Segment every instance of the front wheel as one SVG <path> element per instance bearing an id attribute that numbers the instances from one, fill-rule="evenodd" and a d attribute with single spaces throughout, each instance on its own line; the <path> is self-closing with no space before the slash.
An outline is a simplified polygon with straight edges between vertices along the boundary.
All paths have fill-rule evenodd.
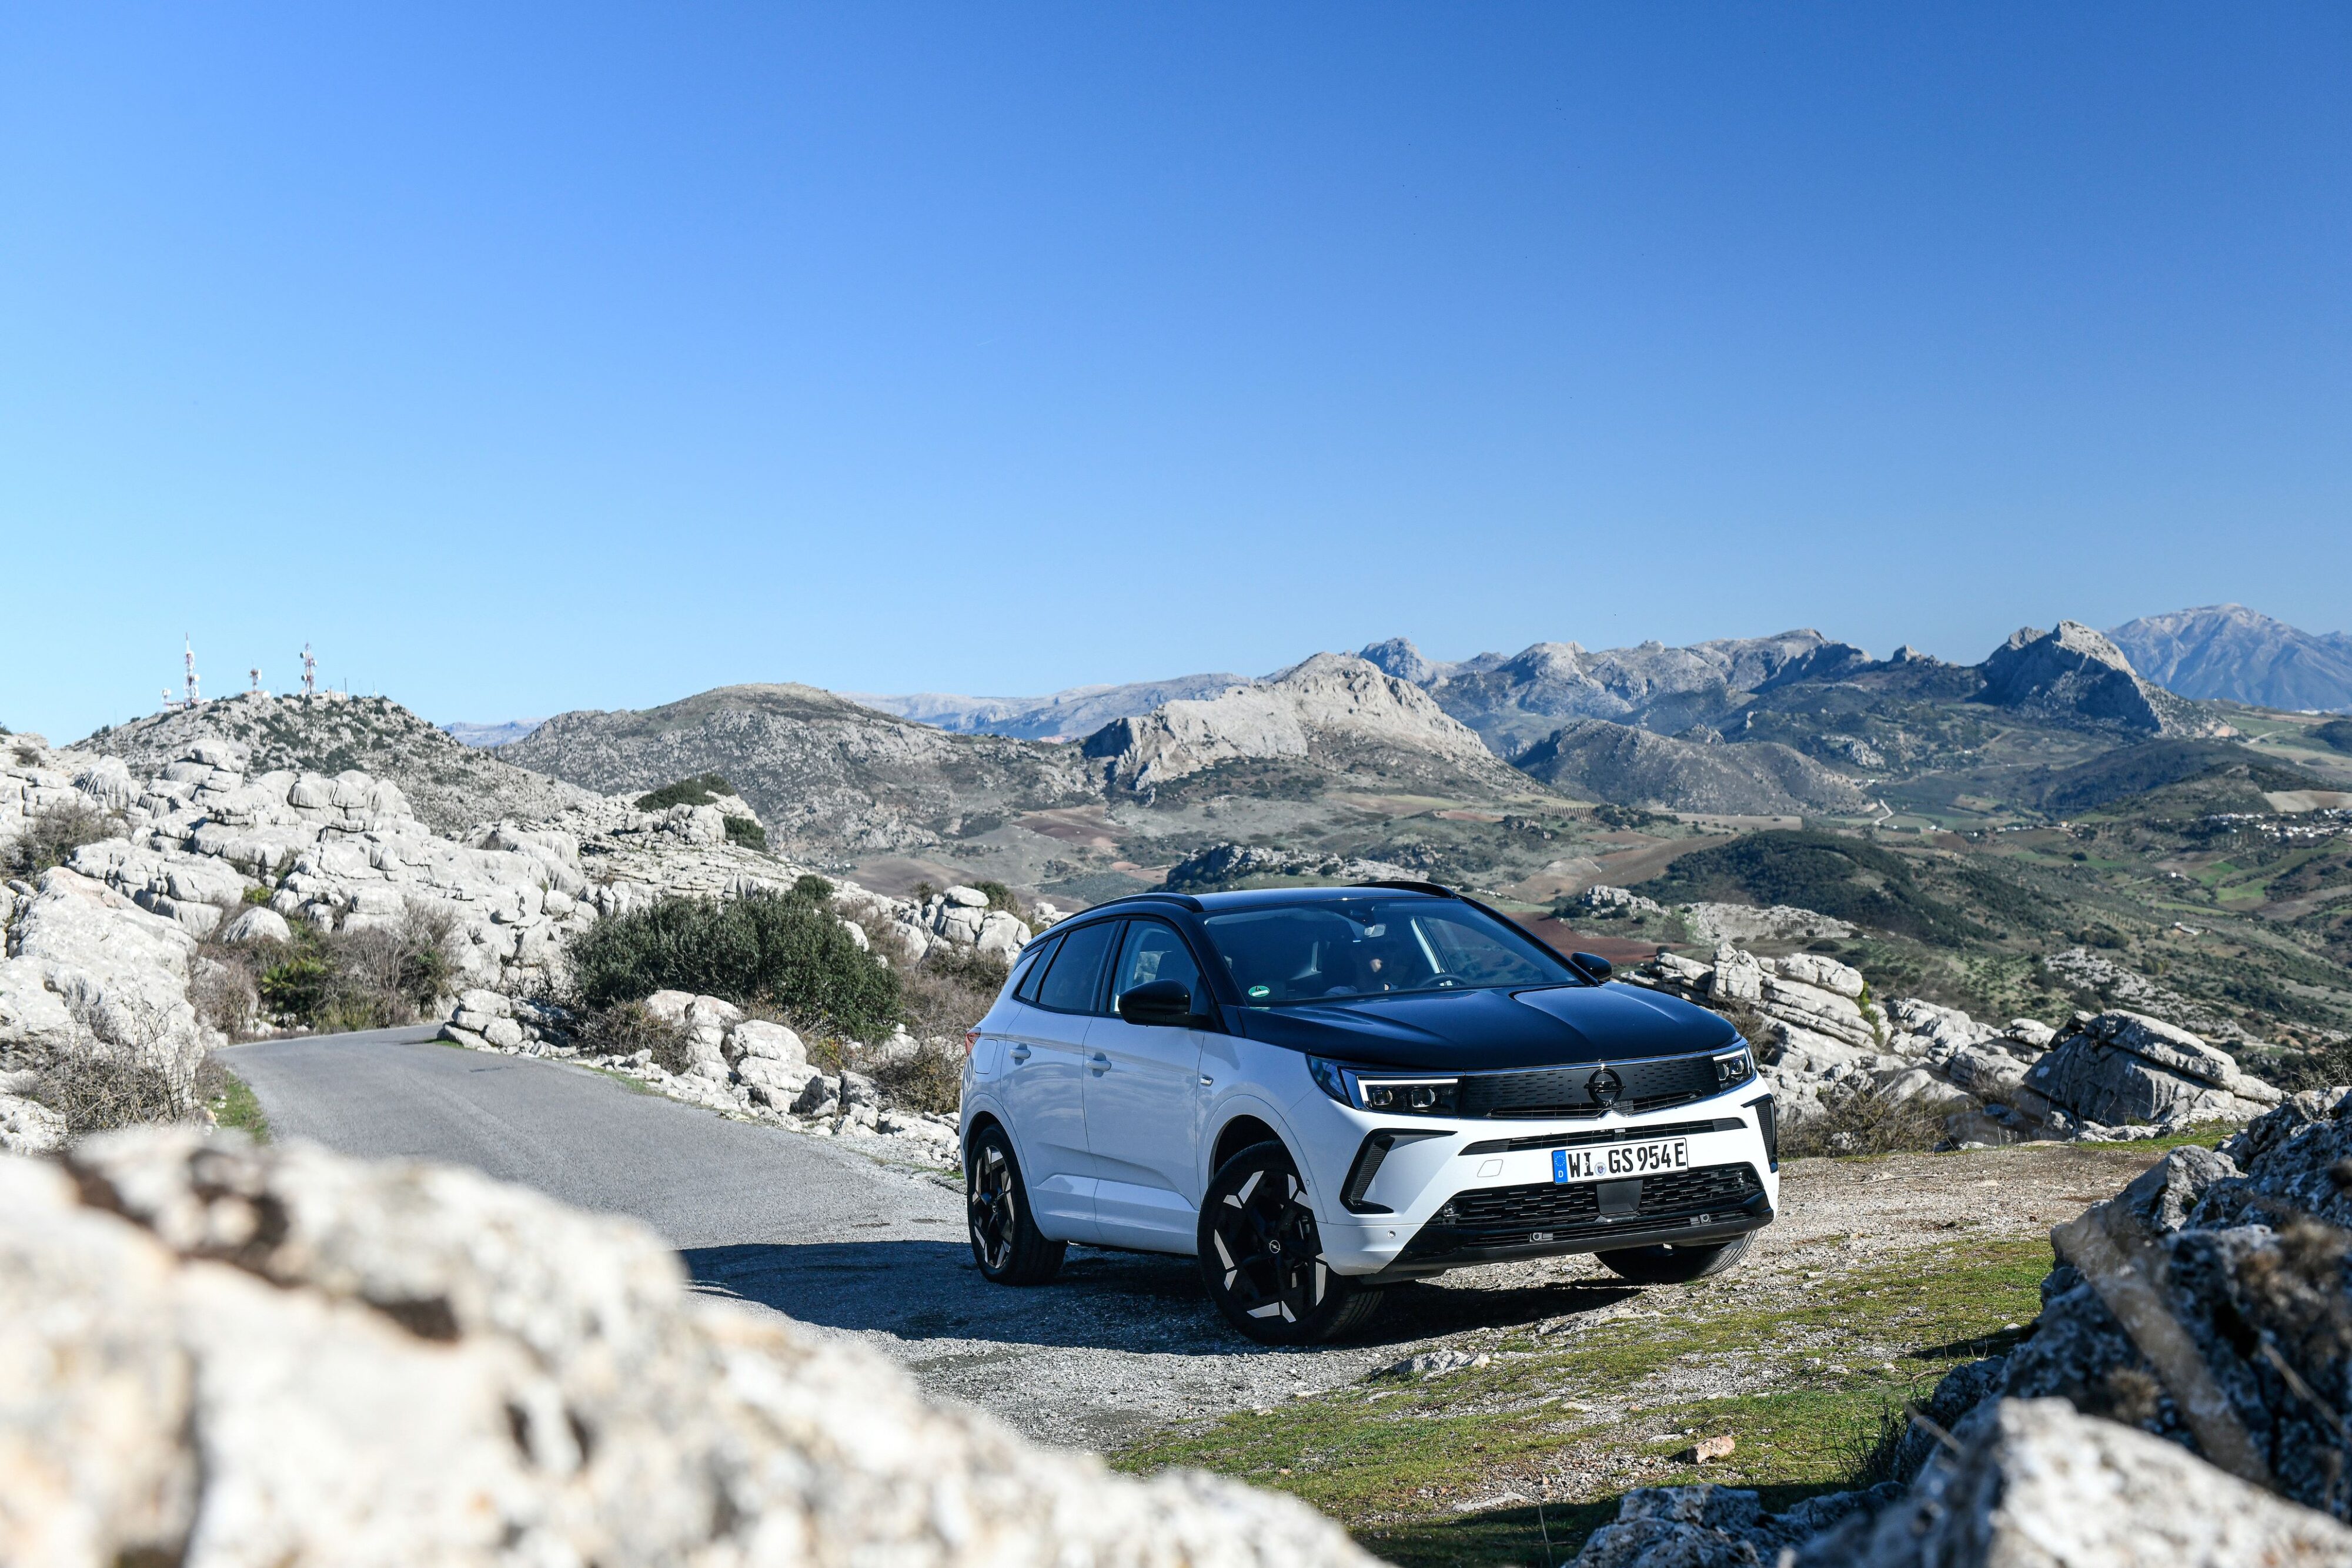
<path id="1" fill-rule="evenodd" d="M 1367 1322 L 1381 1303 L 1381 1291 L 1331 1270 L 1323 1258 L 1314 1216 L 1294 1164 L 1282 1144 L 1270 1141 L 1242 1150 L 1218 1169 L 1203 1199 L 1198 1228 L 1198 1253 L 1206 1289 L 1229 1322 L 1255 1342 L 1278 1345 L 1311 1344 L 1342 1334 Z"/>
<path id="2" fill-rule="evenodd" d="M 991 1124 L 972 1138 L 966 1164 L 970 1237 L 974 1258 L 983 1276 L 994 1282 L 1022 1286 L 1046 1283 L 1058 1272 L 1066 1254 L 1066 1243 L 1045 1238 L 1036 1228 L 1015 1155 L 1004 1131 Z"/>
<path id="3" fill-rule="evenodd" d="M 1743 1235 L 1730 1241 L 1692 1246 L 1659 1245 L 1599 1252 L 1598 1260 L 1622 1278 L 1637 1284 L 1682 1284 L 1725 1272 L 1742 1260 L 1748 1249 L 1753 1236 Z"/>

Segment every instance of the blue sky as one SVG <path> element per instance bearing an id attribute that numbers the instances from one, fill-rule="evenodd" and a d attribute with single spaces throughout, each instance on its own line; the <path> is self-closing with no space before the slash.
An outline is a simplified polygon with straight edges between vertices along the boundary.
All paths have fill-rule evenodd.
<path id="1" fill-rule="evenodd" d="M 1972 661 L 2019 623 L 2095 622 L 2233 598 L 2316 631 L 2352 628 L 2352 18 L 2343 7 L 1594 5 L 127 6 L 0 5 L 0 722 L 65 738 L 152 708 L 192 632 L 212 691 L 291 684 L 306 640 L 330 680 L 387 692 L 437 720 L 652 704 L 735 680 L 1011 694 L 1221 667 L 1252 672 L 1399 632 L 1449 658 L 1547 639 L 1679 642 L 1812 624 L 1884 653 L 1899 641 Z"/>

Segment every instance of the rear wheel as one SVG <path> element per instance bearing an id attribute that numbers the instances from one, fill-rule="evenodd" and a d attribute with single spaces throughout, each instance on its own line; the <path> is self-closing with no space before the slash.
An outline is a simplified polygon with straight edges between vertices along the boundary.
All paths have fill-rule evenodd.
<path id="1" fill-rule="evenodd" d="M 1314 1217 L 1295 1165 L 1281 1143 L 1269 1141 L 1240 1151 L 1215 1173 L 1203 1200 L 1198 1231 L 1198 1254 L 1206 1287 L 1225 1318 L 1251 1339 L 1271 1344 L 1305 1344 L 1328 1340 L 1361 1326 L 1381 1303 L 1381 1291 L 1329 1270 L 1322 1255 Z"/>
<path id="2" fill-rule="evenodd" d="M 1745 1234 L 1730 1241 L 1692 1246 L 1660 1245 L 1599 1252 L 1598 1260 L 1622 1278 L 1639 1284 L 1666 1284 L 1688 1282 L 1725 1272 L 1740 1261 L 1748 1252 L 1752 1238 Z"/>
<path id="3" fill-rule="evenodd" d="M 1036 1228 L 1017 1162 L 1006 1134 L 997 1126 L 983 1127 L 971 1140 L 966 1164 L 970 1238 L 976 1262 L 985 1277 L 994 1282 L 1024 1286 L 1045 1283 L 1055 1276 L 1066 1257 L 1066 1244 L 1045 1238 Z"/>

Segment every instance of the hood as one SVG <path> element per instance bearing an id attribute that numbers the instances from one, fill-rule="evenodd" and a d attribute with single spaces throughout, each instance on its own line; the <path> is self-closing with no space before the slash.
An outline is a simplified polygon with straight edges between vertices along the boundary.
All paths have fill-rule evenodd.
<path id="1" fill-rule="evenodd" d="M 1254 1040 L 1347 1062 L 1384 1068 L 1457 1071 L 1496 1071 L 1668 1056 L 1721 1049 L 1738 1037 L 1727 1020 L 1692 1003 L 1613 982 L 1602 986 L 1414 993 L 1385 998 L 1232 1011 L 1243 1033 Z"/>

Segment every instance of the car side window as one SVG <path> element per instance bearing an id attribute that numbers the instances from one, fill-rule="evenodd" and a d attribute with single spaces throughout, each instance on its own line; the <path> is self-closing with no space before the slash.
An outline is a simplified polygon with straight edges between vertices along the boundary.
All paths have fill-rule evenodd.
<path id="1" fill-rule="evenodd" d="M 1013 994 L 1017 1000 L 1033 1005 L 1036 1002 L 1041 981 L 1050 963 L 1059 938 L 1049 937 L 1031 945 L 1022 956 L 1025 961 L 1024 971 L 1015 987 Z"/>
<path id="2" fill-rule="evenodd" d="M 1053 954 L 1037 994 L 1037 1006 L 1065 1012 L 1090 1012 L 1095 1009 L 1104 967 L 1120 923 L 1106 921 L 1078 928 L 1063 938 L 1057 951 Z"/>
<path id="3" fill-rule="evenodd" d="M 1202 992 L 1201 971 L 1183 938 L 1173 927 L 1156 920 L 1134 920 L 1128 925 L 1110 992 L 1113 1000 L 1130 990 L 1155 981 L 1172 980 L 1181 983 L 1198 999 Z"/>

